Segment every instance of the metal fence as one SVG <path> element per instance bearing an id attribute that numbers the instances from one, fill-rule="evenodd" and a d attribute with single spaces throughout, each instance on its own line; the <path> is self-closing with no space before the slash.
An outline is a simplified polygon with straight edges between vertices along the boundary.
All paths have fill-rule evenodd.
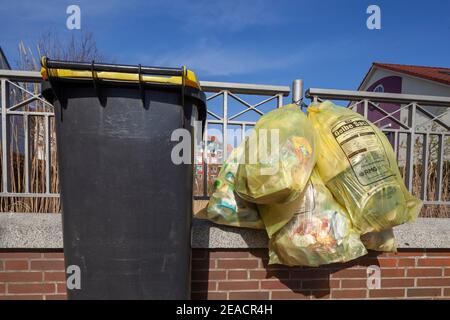
<path id="1" fill-rule="evenodd" d="M 194 198 L 197 200 L 206 200 L 211 191 L 213 182 L 223 160 L 227 158 L 228 146 L 235 147 L 237 143 L 236 141 L 230 141 L 230 136 L 239 135 L 241 141 L 244 140 L 246 134 L 254 125 L 257 119 L 243 119 L 244 116 L 250 113 L 258 117 L 275 108 L 281 107 L 284 103 L 284 98 L 290 94 L 290 90 L 289 86 L 277 86 L 211 82 L 201 82 L 202 89 L 208 93 L 207 98 L 208 105 L 207 118 L 201 151 L 202 155 L 201 162 L 196 164 L 202 169 L 196 171 L 194 182 Z M 220 126 L 219 139 L 219 151 L 215 150 L 214 158 L 208 152 L 208 139 L 212 136 L 211 129 L 215 126 Z M 221 99 L 215 111 L 212 105 L 214 101 Z M 261 108 L 268 106 L 265 111 Z M 233 107 L 231 101 L 235 102 Z"/>
<path id="2" fill-rule="evenodd" d="M 380 127 L 389 139 L 397 156 L 397 161 L 405 180 L 405 184 L 412 193 L 422 199 L 425 205 L 436 206 L 442 206 L 438 210 L 449 212 L 450 194 L 450 97 L 369 92 L 321 89 L 312 88 L 307 90 L 306 96 L 314 101 L 333 100 L 348 102 L 348 107 L 360 113 Z"/>
<path id="3" fill-rule="evenodd" d="M 309 89 L 306 94 L 308 98 L 318 101 L 326 99 L 348 101 L 348 106 L 359 112 L 382 128 L 392 143 L 407 186 L 413 193 L 422 198 L 427 205 L 450 206 L 450 188 L 448 183 L 450 172 L 450 114 L 450 98 L 444 97 L 318 89 Z M 1 179 L 0 200 L 8 198 L 59 199 L 53 107 L 40 96 L 40 74 L 35 72 L 0 70 L 1 93 Z M 207 199 L 214 176 L 211 172 L 212 167 L 217 172 L 220 167 L 220 159 L 213 165 L 207 148 L 211 129 L 220 126 L 222 151 L 221 160 L 225 159 L 229 150 L 227 146 L 234 147 L 236 143 L 230 142 L 230 127 L 238 128 L 242 140 L 259 116 L 284 104 L 284 100 L 292 92 L 288 86 L 276 86 L 210 82 L 201 82 L 202 87 L 207 94 L 208 106 L 208 116 L 201 154 L 202 159 L 200 173 L 197 172 L 195 199 Z M 302 87 L 301 81 L 296 80 L 293 85 L 292 100 L 298 103 L 301 97 Z M 253 118 L 247 116 L 251 113 L 255 114 Z"/>

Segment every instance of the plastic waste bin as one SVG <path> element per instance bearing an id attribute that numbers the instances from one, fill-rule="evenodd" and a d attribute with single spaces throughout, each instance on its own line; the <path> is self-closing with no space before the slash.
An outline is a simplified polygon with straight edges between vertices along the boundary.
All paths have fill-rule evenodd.
<path id="1" fill-rule="evenodd" d="M 70 270 L 80 270 L 80 288 L 71 277 L 68 299 L 190 299 L 190 253 L 192 204 L 193 156 L 191 151 L 191 163 L 176 165 L 171 159 L 172 148 L 179 142 L 171 140 L 172 131 L 183 127 L 193 133 L 192 120 L 196 118 L 202 121 L 206 118 L 205 97 L 193 72 L 182 68 L 178 69 L 92 63 L 79 63 L 50 60 L 45 57 L 42 61 L 43 96 L 54 104 L 62 206 L 64 251 L 66 267 L 73 266 Z"/>

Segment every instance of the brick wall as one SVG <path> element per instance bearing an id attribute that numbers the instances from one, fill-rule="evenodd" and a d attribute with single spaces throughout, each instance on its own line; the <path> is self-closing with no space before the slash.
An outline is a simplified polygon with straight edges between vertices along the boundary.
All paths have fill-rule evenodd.
<path id="1" fill-rule="evenodd" d="M 0 300 L 9 299 L 43 299 L 50 300 L 66 298 L 64 263 L 63 252 L 14 251 L 0 251 Z"/>
<path id="2" fill-rule="evenodd" d="M 267 253 L 266 249 L 244 250 L 216 250 L 194 249 L 192 264 L 192 299 L 328 299 L 403 298 L 450 299 L 450 250 L 402 250 L 395 254 L 379 254 L 372 252 L 366 256 L 346 264 L 336 264 L 318 268 L 307 268 L 276 266 L 267 266 Z M 2 250 L 0 254 L 0 299 L 65 299 L 64 269 L 62 252 L 12 251 Z M 379 266 L 381 271 L 381 289 L 367 290 L 367 266 Z"/>

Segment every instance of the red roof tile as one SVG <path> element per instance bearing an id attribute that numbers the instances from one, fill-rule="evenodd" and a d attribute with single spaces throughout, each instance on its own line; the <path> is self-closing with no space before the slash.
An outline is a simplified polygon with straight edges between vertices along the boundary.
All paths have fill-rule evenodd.
<path id="1" fill-rule="evenodd" d="M 438 67 L 416 66 L 410 65 L 392 64 L 378 63 L 376 62 L 372 65 L 382 68 L 402 73 L 425 79 L 438 82 L 443 83 L 450 86 L 450 68 Z"/>

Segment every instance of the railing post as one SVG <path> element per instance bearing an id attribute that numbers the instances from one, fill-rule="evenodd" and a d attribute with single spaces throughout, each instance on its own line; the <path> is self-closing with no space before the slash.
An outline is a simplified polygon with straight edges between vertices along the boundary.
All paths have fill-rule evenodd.
<path id="1" fill-rule="evenodd" d="M 6 194 L 9 190 L 8 185 L 8 148 L 9 134 L 7 118 L 7 114 L 9 103 L 9 85 L 6 78 L 1 79 L 1 117 L 2 133 L 1 137 L 2 151 L 2 192 Z"/>
<path id="2" fill-rule="evenodd" d="M 303 99 L 303 80 L 299 79 L 297 79 L 293 81 L 292 86 L 292 103 L 300 105 Z"/>
<path id="3" fill-rule="evenodd" d="M 364 104 L 363 109 L 364 107 L 363 114 L 364 118 L 367 119 L 368 119 L 368 99 L 364 99 Z"/>
<path id="4" fill-rule="evenodd" d="M 226 160 L 227 156 L 227 144 L 228 132 L 227 134 L 228 126 L 228 91 L 225 90 L 223 94 L 223 143 L 222 162 L 222 163 Z"/>
<path id="5" fill-rule="evenodd" d="M 409 132 L 407 140 L 407 152 L 406 157 L 407 155 L 406 163 L 407 167 L 406 176 L 406 185 L 411 193 L 413 188 L 414 164 L 414 156 L 415 134 L 415 128 L 416 106 L 416 102 L 412 102 L 409 108 L 408 116 L 408 120 Z"/>

